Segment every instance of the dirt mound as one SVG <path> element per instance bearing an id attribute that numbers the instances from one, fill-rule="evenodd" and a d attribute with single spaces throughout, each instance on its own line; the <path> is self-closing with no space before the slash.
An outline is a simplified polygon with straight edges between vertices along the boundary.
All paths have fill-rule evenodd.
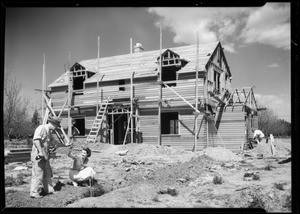
<path id="1" fill-rule="evenodd" d="M 276 151 L 274 156 L 277 157 L 285 157 L 290 155 L 290 148 L 291 148 L 290 144 L 287 143 L 279 139 L 275 139 L 274 141 L 275 151 Z M 271 146 L 270 139 L 267 143 L 267 140 L 263 140 L 262 142 L 255 147 L 252 151 L 254 153 L 261 155 L 261 154 L 265 157 L 269 157 L 273 156 L 271 150 Z"/>
<path id="2" fill-rule="evenodd" d="M 164 155 L 172 155 L 185 152 L 183 151 L 185 150 L 181 150 L 170 147 L 164 146 L 155 145 L 147 144 L 136 144 L 132 145 L 128 144 L 128 150 L 129 148 L 128 155 L 142 156 L 141 157 L 147 156 Z"/>
<path id="3" fill-rule="evenodd" d="M 204 174 L 205 174 L 207 168 L 212 164 L 213 164 L 214 160 L 209 157 L 205 155 L 194 157 L 190 161 L 182 163 L 178 163 L 170 164 L 168 166 L 160 168 L 146 172 L 142 175 L 135 172 L 129 172 L 126 177 L 126 180 L 131 181 L 132 184 L 136 184 L 138 182 L 149 182 L 156 185 L 161 186 L 167 185 L 168 186 L 174 186 L 187 183 L 191 181 Z"/>
<path id="4" fill-rule="evenodd" d="M 202 152 L 206 155 L 210 157 L 215 160 L 222 161 L 241 161 L 242 159 L 243 158 L 239 157 L 231 151 L 223 147 L 208 147 Z"/>

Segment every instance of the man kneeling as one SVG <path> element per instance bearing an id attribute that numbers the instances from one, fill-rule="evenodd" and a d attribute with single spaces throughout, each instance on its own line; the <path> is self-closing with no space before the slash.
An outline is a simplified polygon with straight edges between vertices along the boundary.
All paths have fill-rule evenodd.
<path id="1" fill-rule="evenodd" d="M 80 155 L 74 155 L 71 150 L 69 150 L 68 157 L 72 158 L 74 161 L 73 160 L 73 165 L 69 172 L 69 177 L 71 180 L 74 186 L 78 186 L 79 181 L 80 182 L 87 181 L 93 178 L 96 173 L 95 172 L 92 168 L 86 165 L 87 164 L 89 159 L 87 158 L 91 156 L 91 150 L 87 147 L 83 147 Z"/>

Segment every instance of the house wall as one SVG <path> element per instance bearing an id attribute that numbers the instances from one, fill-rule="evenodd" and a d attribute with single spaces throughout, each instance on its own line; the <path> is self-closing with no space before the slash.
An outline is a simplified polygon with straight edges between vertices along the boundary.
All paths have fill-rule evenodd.
<path id="1" fill-rule="evenodd" d="M 176 111 L 180 114 L 178 115 L 179 125 L 179 134 L 163 134 L 161 142 L 163 146 L 170 146 L 187 150 L 192 151 L 194 147 L 194 122 L 195 116 L 193 113 L 193 109 L 189 108 L 181 109 L 175 108 L 167 109 L 163 110 L 163 112 L 172 112 Z M 145 110 L 140 112 L 140 118 L 141 130 L 143 138 L 143 143 L 158 145 L 158 110 Z M 200 114 L 197 119 L 198 123 L 198 136 L 199 136 L 197 144 L 197 150 L 202 150 L 207 146 L 206 139 L 206 121 L 203 117 L 203 114 Z"/>
<path id="2" fill-rule="evenodd" d="M 226 146 L 226 148 L 233 150 L 237 150 L 242 149 L 243 144 L 246 142 L 246 133 L 247 129 L 246 114 L 241 106 L 237 106 L 233 107 L 229 106 L 222 110 L 218 106 L 217 112 L 223 114 L 220 116 L 216 115 L 215 120 L 215 126 L 213 121 L 209 122 L 209 141 L 210 145 L 217 146 Z M 216 128 L 218 131 L 217 133 Z"/>
<path id="3" fill-rule="evenodd" d="M 224 72 L 221 72 L 220 75 L 220 93 L 221 93 L 226 89 L 230 90 L 231 86 L 230 80 L 229 77 L 228 69 L 226 66 L 225 61 L 225 57 L 223 52 L 220 46 L 218 46 L 218 47 L 213 54 L 211 60 L 214 64 L 218 65 Z M 214 65 L 210 63 L 209 62 L 207 67 L 208 79 L 208 91 L 213 91 L 215 83 L 217 82 L 214 82 L 214 72 L 219 69 L 215 69 Z M 227 73 L 228 79 L 227 77 L 227 81 L 225 77 Z"/>

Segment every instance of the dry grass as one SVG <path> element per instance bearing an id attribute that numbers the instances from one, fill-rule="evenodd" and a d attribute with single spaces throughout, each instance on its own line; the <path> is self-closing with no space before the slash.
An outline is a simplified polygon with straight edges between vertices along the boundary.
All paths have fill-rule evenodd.
<path id="1" fill-rule="evenodd" d="M 26 183 L 24 180 L 25 175 L 23 173 L 19 173 L 21 174 L 18 174 L 16 178 L 11 175 L 12 176 L 6 176 L 5 179 L 5 186 L 19 186 Z"/>

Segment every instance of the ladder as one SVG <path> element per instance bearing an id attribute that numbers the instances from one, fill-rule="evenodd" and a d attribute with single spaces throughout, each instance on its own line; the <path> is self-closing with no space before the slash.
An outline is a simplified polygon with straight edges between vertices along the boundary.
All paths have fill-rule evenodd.
<path id="1" fill-rule="evenodd" d="M 107 108 L 108 102 L 110 101 L 106 100 L 103 100 L 101 104 L 98 112 L 96 116 L 92 127 L 90 131 L 88 137 L 87 135 L 86 143 L 92 142 L 90 143 L 95 143 L 96 141 L 97 136 L 102 125 L 104 115 L 105 115 Z"/>

